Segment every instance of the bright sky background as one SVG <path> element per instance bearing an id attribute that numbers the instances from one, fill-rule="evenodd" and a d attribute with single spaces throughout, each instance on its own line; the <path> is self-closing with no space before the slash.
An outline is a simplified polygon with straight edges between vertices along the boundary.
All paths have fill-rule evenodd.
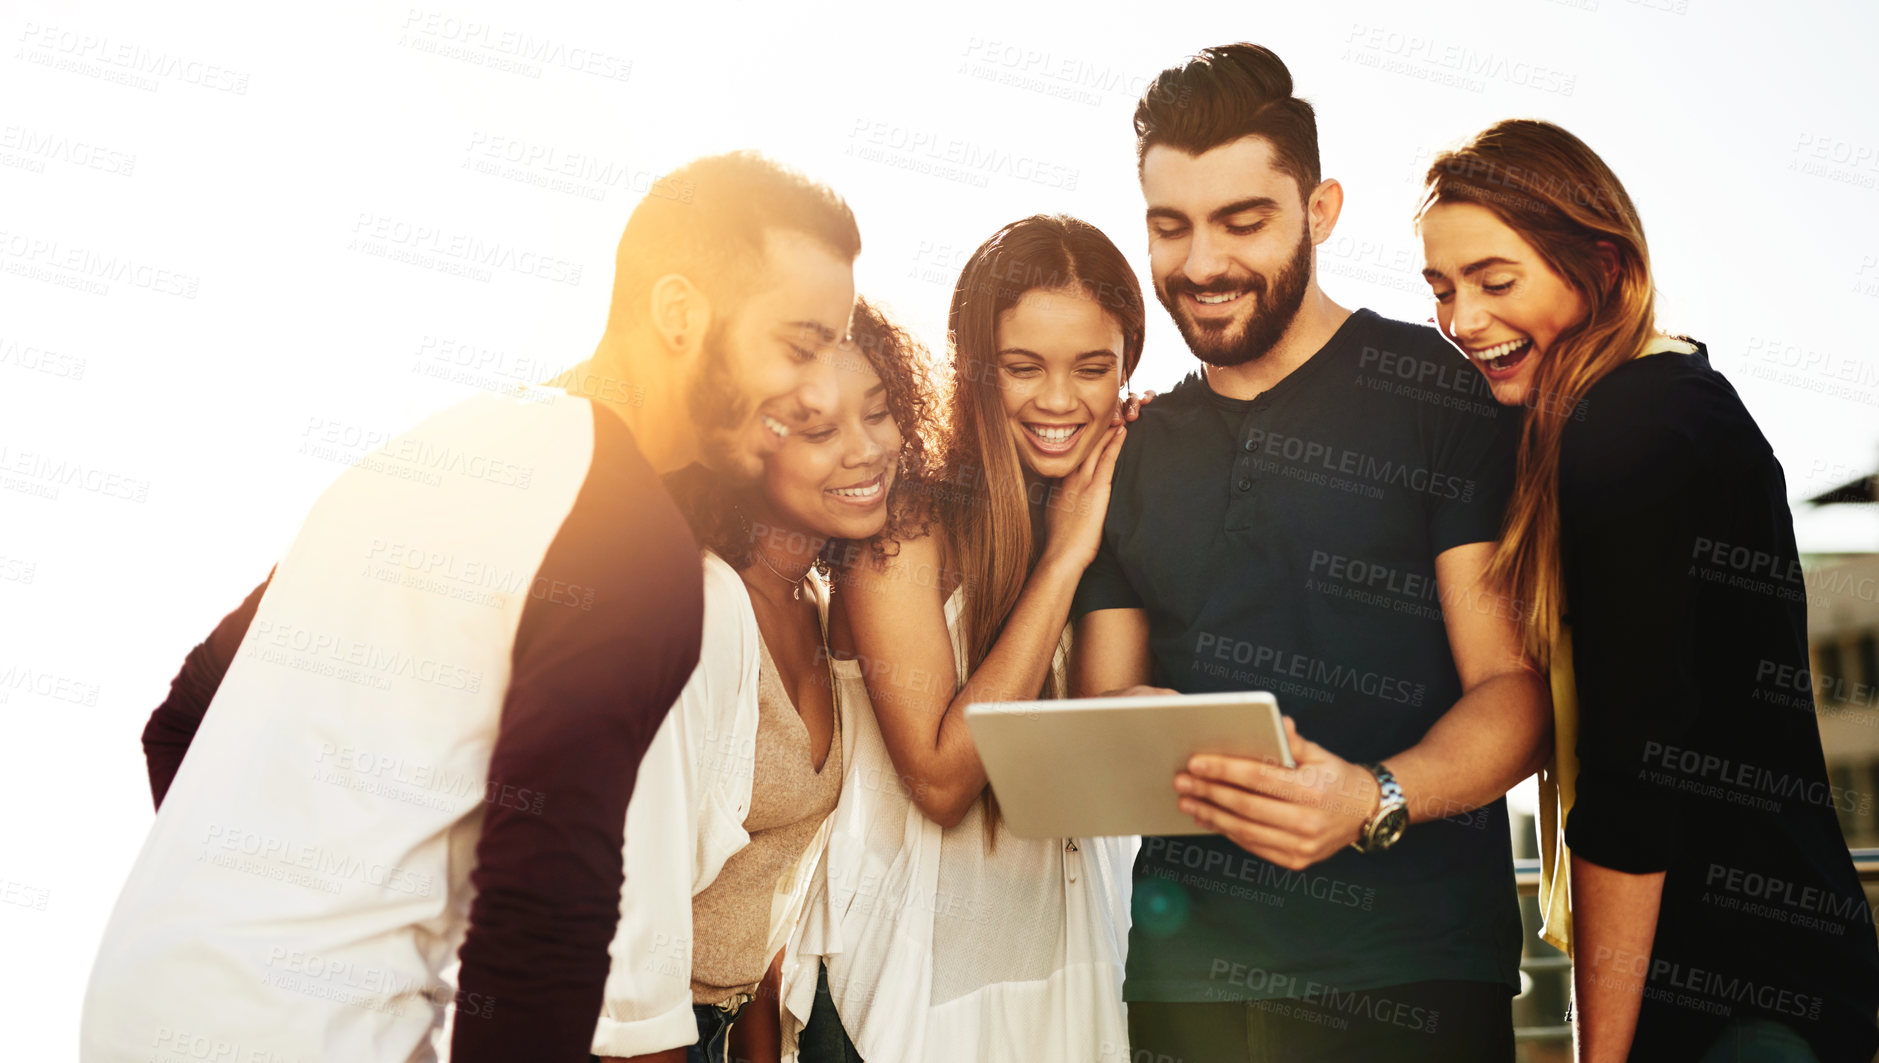
<path id="1" fill-rule="evenodd" d="M 138 732 L 185 654 L 264 574 L 338 464 L 300 453 L 309 438 L 398 431 L 430 411 L 518 376 L 541 377 L 591 351 L 605 315 L 614 242 L 649 177 L 704 152 L 755 146 L 827 180 L 848 197 L 863 227 L 858 283 L 937 348 L 948 294 L 964 256 L 1000 225 L 1030 213 L 1066 211 L 1098 224 L 1143 268 L 1145 242 L 1129 118 L 1152 74 L 1202 46 L 1247 38 L 1275 48 L 1319 113 L 1324 172 L 1344 182 L 1348 204 L 1318 263 L 1323 286 L 1341 302 L 1420 322 L 1432 313 L 1409 216 L 1431 152 L 1505 116 L 1544 116 L 1583 136 L 1623 178 L 1645 218 L 1662 295 L 1661 324 L 1705 340 L 1772 442 L 1798 499 L 1879 465 L 1879 365 L 1868 322 L 1879 309 L 1879 94 L 1870 54 L 1879 19 L 1870 5 L 1709 0 L 1455 0 L 1412 15 L 1406 3 L 1184 4 L 927 4 L 905 15 L 882 5 L 473 3 L 308 5 L 284 15 L 254 4 L 0 3 L 0 617 L 0 956 L 9 1058 L 71 1060 L 82 989 L 101 928 L 150 821 Z M 418 230 L 508 247 L 549 276 L 500 269 L 473 279 L 393 260 Z M 1879 550 L 1873 506 L 1812 515 L 1801 509 L 1804 550 Z M 1154 305 L 1138 386 L 1167 388 L 1195 364 Z M 424 376 L 460 348 L 485 361 L 471 384 Z M 46 480 L 48 463 L 82 466 L 98 489 Z"/>

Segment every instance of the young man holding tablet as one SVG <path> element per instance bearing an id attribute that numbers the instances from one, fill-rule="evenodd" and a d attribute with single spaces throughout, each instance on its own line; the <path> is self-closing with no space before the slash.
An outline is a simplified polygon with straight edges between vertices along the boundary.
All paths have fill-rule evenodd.
<path id="1" fill-rule="evenodd" d="M 1510 1008 L 1521 943 L 1503 793 L 1542 763 L 1551 738 L 1547 689 L 1520 654 L 1515 606 L 1480 585 L 1511 483 L 1515 414 L 1425 388 L 1401 388 L 1400 365 L 1466 373 L 1435 331 L 1339 307 L 1316 284 L 1314 247 L 1330 236 L 1343 200 L 1338 182 L 1320 179 L 1314 116 L 1276 55 L 1250 43 L 1210 49 L 1159 76 L 1135 115 L 1155 291 L 1205 369 L 1145 408 L 1117 462 L 1102 548 L 1078 588 L 1073 693 L 1088 696 L 1152 682 L 1187 693 L 1270 690 L 1290 717 L 1295 770 L 1229 757 L 1198 757 L 1174 781 L 1184 807 L 1210 836 L 1146 838 L 1137 865 L 1126 983 L 1132 1049 L 1189 1060 L 1509 1060 L 1513 1052 Z"/>

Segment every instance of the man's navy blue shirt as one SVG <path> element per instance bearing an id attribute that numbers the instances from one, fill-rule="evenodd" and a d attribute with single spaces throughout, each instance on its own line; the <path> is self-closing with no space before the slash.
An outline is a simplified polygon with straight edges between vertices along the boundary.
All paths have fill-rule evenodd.
<path id="1" fill-rule="evenodd" d="M 1382 761 L 1415 745 L 1463 693 L 1444 624 L 1444 610 L 1481 609 L 1514 621 L 1515 606 L 1499 595 L 1443 599 L 1435 559 L 1450 548 L 1497 540 L 1511 487 L 1521 411 L 1497 406 L 1479 373 L 1434 331 L 1359 310 L 1306 362 L 1254 400 L 1220 397 L 1197 373 L 1143 409 L 1118 458 L 1102 544 L 1077 591 L 1075 613 L 1131 607 L 1147 612 L 1155 682 L 1185 692 L 1270 690 L 1304 735 L 1353 763 Z M 1300 997 L 1335 1000 L 1354 991 L 1435 979 L 1517 983 L 1521 936 L 1505 802 L 1413 828 L 1385 853 L 1343 852 L 1301 873 L 1278 868 L 1217 835 L 1146 839 L 1136 864 L 1125 998 L 1136 1001 L 1193 1001 Z"/>

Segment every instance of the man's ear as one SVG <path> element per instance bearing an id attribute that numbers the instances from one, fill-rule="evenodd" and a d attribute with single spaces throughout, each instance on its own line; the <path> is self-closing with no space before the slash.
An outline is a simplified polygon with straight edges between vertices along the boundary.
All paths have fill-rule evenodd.
<path id="1" fill-rule="evenodd" d="M 1344 195 L 1341 184 L 1334 179 L 1324 179 L 1311 193 L 1307 202 L 1307 217 L 1312 244 L 1317 245 L 1329 238 L 1339 218 L 1344 199 Z"/>
<path id="2" fill-rule="evenodd" d="M 686 357 L 701 345 L 711 320 L 710 300 L 685 275 L 673 273 L 661 276 L 653 282 L 649 294 L 649 320 L 669 353 Z"/>

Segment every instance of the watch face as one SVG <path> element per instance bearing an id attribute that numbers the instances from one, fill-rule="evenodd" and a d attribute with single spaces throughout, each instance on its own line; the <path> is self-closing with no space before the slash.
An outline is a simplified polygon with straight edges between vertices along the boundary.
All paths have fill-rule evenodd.
<path id="1" fill-rule="evenodd" d="M 1372 835 L 1370 849 L 1377 850 L 1387 848 L 1398 841 L 1406 828 L 1408 821 L 1407 807 L 1400 806 L 1389 811 L 1380 818 Z"/>

